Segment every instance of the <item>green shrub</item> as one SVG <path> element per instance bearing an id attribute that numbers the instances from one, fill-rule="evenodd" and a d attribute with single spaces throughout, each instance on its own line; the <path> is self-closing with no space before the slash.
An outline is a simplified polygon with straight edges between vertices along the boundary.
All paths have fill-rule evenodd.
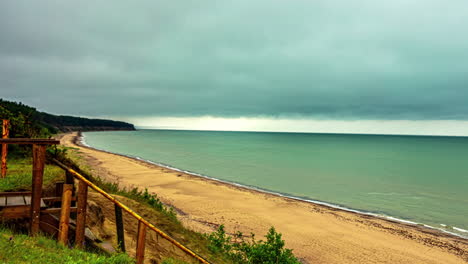
<path id="1" fill-rule="evenodd" d="M 276 232 L 275 228 L 272 226 L 266 236 L 266 241 L 260 240 L 255 240 L 254 234 L 251 234 L 250 241 L 246 241 L 242 233 L 237 232 L 234 239 L 226 234 L 223 224 L 221 225 L 216 232 L 214 232 L 208 236 L 210 241 L 209 248 L 213 253 L 222 253 L 227 254 L 230 259 L 235 263 L 258 264 L 275 264 L 279 263 L 284 264 L 295 264 L 300 263 L 297 258 L 293 255 L 292 250 L 284 248 L 285 244 L 284 240 L 281 239 L 282 235 Z"/>
<path id="2" fill-rule="evenodd" d="M 208 246 L 209 250 L 213 252 L 214 253 L 222 253 L 226 252 L 227 253 L 231 251 L 232 247 L 231 241 L 231 237 L 227 236 L 226 232 L 225 231 L 224 225 L 220 225 L 217 231 L 212 233 L 208 236 L 210 243 Z"/>

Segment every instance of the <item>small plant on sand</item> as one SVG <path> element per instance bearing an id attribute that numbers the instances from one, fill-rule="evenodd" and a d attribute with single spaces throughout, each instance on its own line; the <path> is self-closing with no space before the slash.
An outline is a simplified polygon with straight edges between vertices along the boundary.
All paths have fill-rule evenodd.
<path id="1" fill-rule="evenodd" d="M 284 248 L 285 244 L 284 240 L 281 239 L 282 235 L 276 232 L 275 228 L 271 227 L 269 231 L 265 237 L 267 241 L 261 240 L 255 240 L 254 234 L 251 234 L 250 241 L 246 241 L 242 233 L 238 232 L 235 234 L 234 239 L 226 234 L 223 224 L 221 225 L 216 232 L 214 232 L 208 236 L 210 241 L 209 248 L 213 253 L 224 253 L 235 263 L 260 264 L 275 264 L 279 263 L 286 264 L 296 264 L 300 263 L 297 258 L 293 255 L 292 250 Z"/>

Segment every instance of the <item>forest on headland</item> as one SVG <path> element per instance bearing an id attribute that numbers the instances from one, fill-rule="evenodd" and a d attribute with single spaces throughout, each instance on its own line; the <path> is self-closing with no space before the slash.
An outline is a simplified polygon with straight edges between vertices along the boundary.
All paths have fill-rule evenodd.
<path id="1" fill-rule="evenodd" d="M 135 130 L 134 125 L 126 122 L 101 119 L 93 119 L 81 117 L 59 115 L 55 115 L 39 111 L 35 108 L 19 102 L 8 101 L 0 98 L 0 119 L 9 119 L 11 124 L 10 137 L 32 137 L 30 138 L 45 137 L 59 132 L 80 131 L 122 130 Z"/>

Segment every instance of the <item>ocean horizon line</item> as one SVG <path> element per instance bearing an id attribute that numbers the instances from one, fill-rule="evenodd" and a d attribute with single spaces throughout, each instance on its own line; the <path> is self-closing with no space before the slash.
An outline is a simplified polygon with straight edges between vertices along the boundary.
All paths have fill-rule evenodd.
<path id="1" fill-rule="evenodd" d="M 135 126 L 135 130 L 147 130 L 170 131 L 182 131 L 205 132 L 222 132 L 245 133 L 266 133 L 289 134 L 301 134 L 324 135 L 340 135 L 373 136 L 377 136 L 414 137 L 447 137 L 464 138 L 468 138 L 468 135 L 452 135 L 432 134 L 434 135 L 426 134 L 408 134 L 400 133 L 402 134 L 394 133 L 396 134 L 388 133 L 353 133 L 323 132 L 285 131 L 258 130 L 214 130 L 192 129 L 168 128 L 155 127 L 147 126 Z M 100 132 L 99 130 L 94 132 Z"/>

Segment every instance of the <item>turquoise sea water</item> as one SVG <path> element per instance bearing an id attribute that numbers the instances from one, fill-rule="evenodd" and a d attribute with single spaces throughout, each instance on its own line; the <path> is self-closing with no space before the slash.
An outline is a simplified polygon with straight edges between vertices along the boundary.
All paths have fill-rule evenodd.
<path id="1" fill-rule="evenodd" d="M 85 132 L 85 143 L 92 147 L 130 156 L 136 157 L 221 180 L 238 183 L 300 198 L 319 201 L 365 212 L 369 212 L 424 224 L 468 237 L 468 173 L 468 137 L 389 136 L 375 135 L 314 134 L 298 133 L 230 132 L 157 130 L 140 130 L 120 132 Z"/>

